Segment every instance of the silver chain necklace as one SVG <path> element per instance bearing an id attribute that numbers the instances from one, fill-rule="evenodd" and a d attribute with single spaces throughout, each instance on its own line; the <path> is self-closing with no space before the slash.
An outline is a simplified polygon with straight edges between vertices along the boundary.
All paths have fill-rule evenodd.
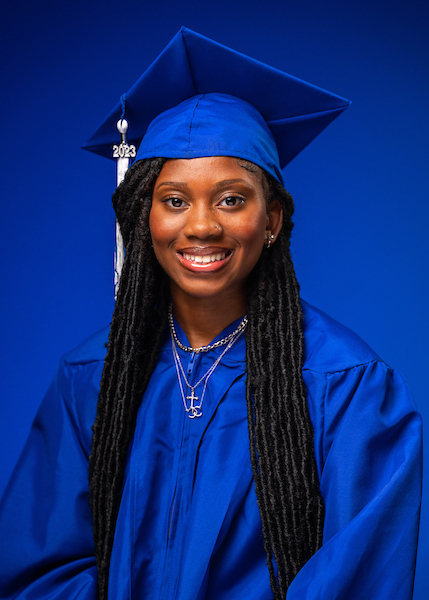
<path id="1" fill-rule="evenodd" d="M 220 355 L 201 378 L 192 386 L 187 379 L 177 351 L 176 344 L 177 342 L 175 336 L 174 327 L 170 327 L 171 338 L 172 342 L 172 350 L 175 363 L 176 371 L 184 407 L 186 412 L 191 419 L 202 416 L 202 406 L 207 386 L 208 380 L 224 356 L 243 332 L 245 325 L 240 329 L 236 329 L 228 338 L 227 346 Z M 204 387 L 201 395 L 201 399 L 195 394 L 195 390 L 204 380 Z M 191 391 L 190 395 L 185 395 L 182 383 L 182 375 L 186 385 Z"/>
<path id="2" fill-rule="evenodd" d="M 187 352 L 192 352 L 197 354 L 201 352 L 207 352 L 211 350 L 222 346 L 228 344 L 229 341 L 235 337 L 235 335 L 241 333 L 245 328 L 248 322 L 247 316 L 244 316 L 236 330 L 224 338 L 214 343 L 209 345 L 196 348 L 189 347 L 182 344 L 178 338 L 175 330 L 172 312 L 172 305 L 170 302 L 168 313 L 168 317 L 170 329 L 175 342 L 180 349 Z"/>

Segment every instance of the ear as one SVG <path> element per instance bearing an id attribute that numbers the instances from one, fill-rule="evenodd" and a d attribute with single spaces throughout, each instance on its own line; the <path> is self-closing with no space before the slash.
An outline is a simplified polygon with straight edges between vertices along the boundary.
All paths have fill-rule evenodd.
<path id="1" fill-rule="evenodd" d="M 282 227 L 283 223 L 283 210 L 280 201 L 274 198 L 268 205 L 267 214 L 267 225 L 266 229 L 271 237 L 272 243 L 274 243 Z"/>

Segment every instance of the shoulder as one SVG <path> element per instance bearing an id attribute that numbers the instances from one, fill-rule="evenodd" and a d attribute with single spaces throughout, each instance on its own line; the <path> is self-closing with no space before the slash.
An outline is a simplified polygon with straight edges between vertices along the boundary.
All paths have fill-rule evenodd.
<path id="1" fill-rule="evenodd" d="M 325 313 L 302 300 L 304 340 L 305 344 L 303 368 L 320 373 L 327 373 L 347 370 L 357 366 L 381 360 L 377 354 L 355 333 L 329 316 Z"/>
<path id="2" fill-rule="evenodd" d="M 104 361 L 107 349 L 107 344 L 109 336 L 109 327 L 106 327 L 92 335 L 83 342 L 77 347 L 63 356 L 63 363 L 70 365 L 81 365 L 89 363 Z"/>
<path id="3" fill-rule="evenodd" d="M 356 334 L 321 311 L 302 301 L 305 349 L 303 376 L 306 387 L 309 413 L 313 425 L 315 454 L 320 478 L 327 457 L 336 440 L 335 447 L 340 448 L 339 455 L 345 456 L 351 439 L 356 447 L 358 439 L 363 443 L 374 436 L 387 445 L 393 430 L 398 437 L 399 431 L 406 430 L 405 439 L 414 444 L 420 440 L 421 421 L 407 386 L 397 371 L 388 365 Z"/>
<path id="4" fill-rule="evenodd" d="M 88 338 L 77 347 L 63 356 L 61 360 L 58 372 L 58 379 L 61 390 L 64 396 L 74 395 L 73 396 L 77 403 L 83 398 L 85 399 L 89 396 L 98 398 L 99 388 L 107 347 L 109 332 L 109 328 L 104 328 Z"/>
<path id="5" fill-rule="evenodd" d="M 88 455 L 90 450 L 92 435 L 91 427 L 94 422 L 105 355 L 107 350 L 106 345 L 108 340 L 109 328 L 105 328 L 91 336 L 73 350 L 65 354 L 62 358 L 53 384 L 45 399 L 45 406 L 57 405 L 58 397 L 60 401 L 59 406 L 63 406 L 68 418 L 81 439 L 83 447 Z"/>

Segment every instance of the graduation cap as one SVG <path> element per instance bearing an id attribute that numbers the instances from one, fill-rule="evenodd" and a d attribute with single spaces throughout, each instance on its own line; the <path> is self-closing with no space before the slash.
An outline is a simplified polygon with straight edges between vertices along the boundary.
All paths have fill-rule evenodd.
<path id="1" fill-rule="evenodd" d="M 350 101 L 301 80 L 215 42 L 183 26 L 161 53 L 126 94 L 126 107 L 124 115 L 123 103 L 119 102 L 83 147 L 102 156 L 112 158 L 112 146 L 117 143 L 117 121 L 125 116 L 129 124 L 128 141 L 138 148 L 137 159 L 158 156 L 172 158 L 189 158 L 189 148 L 183 146 L 182 133 L 189 128 L 189 118 L 198 104 L 193 118 L 198 118 L 199 127 L 193 127 L 195 133 L 200 133 L 202 124 L 206 121 L 205 131 L 195 141 L 200 144 L 200 156 L 208 156 L 208 150 L 222 151 L 220 143 L 217 150 L 211 146 L 216 135 L 227 135 L 224 151 L 229 145 L 233 156 L 240 153 L 241 136 L 249 137 L 249 122 L 251 133 L 257 133 L 265 144 L 271 147 L 270 133 L 278 150 L 278 165 L 261 165 L 282 182 L 281 170 L 349 105 Z M 198 103 L 198 95 L 219 94 L 235 97 L 228 105 L 220 104 L 218 124 L 213 117 L 214 103 L 203 97 Z M 242 118 L 236 123 L 236 117 L 239 112 L 238 99 L 242 100 Z M 184 115 L 182 132 L 177 129 L 180 113 Z M 260 162 L 265 161 L 268 150 L 264 148 Z M 258 121 L 261 115 L 264 120 L 260 128 Z M 251 118 L 256 115 L 256 127 Z M 266 125 L 268 132 L 260 132 Z M 143 140 L 147 133 L 152 138 Z M 202 143 L 205 135 L 208 144 Z M 271 154 L 277 154 L 269 147 Z M 268 162 L 274 158 L 270 154 Z"/>
<path id="2" fill-rule="evenodd" d="M 190 158 L 208 156 L 234 156 L 247 159 L 259 165 L 283 184 L 282 169 L 349 105 L 349 101 L 215 42 L 183 26 L 166 47 L 115 107 L 82 148 L 113 159 L 112 147 L 118 159 L 118 185 L 128 165 L 128 157 L 139 159 L 155 157 L 176 158 Z M 123 144 L 116 146 L 119 128 Z M 128 129 L 128 145 L 124 139 Z"/>

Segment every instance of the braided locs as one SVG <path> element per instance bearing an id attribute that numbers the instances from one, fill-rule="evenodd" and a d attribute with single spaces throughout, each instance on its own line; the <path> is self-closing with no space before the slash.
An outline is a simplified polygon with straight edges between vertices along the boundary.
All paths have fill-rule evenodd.
<path id="1" fill-rule="evenodd" d="M 289 244 L 292 228 L 293 200 L 281 185 L 268 176 L 270 198 L 278 198 L 284 210 L 283 228 L 272 248 L 264 251 L 249 279 L 247 293 L 248 325 L 246 333 L 247 373 L 247 395 L 250 451 L 272 590 L 276 600 L 284 599 L 288 586 L 301 567 L 320 546 L 323 522 L 323 506 L 319 490 L 313 446 L 313 432 L 308 412 L 302 375 L 303 353 L 302 315 L 299 298 L 299 289 L 290 255 Z M 106 600 L 110 557 L 121 496 L 127 451 L 134 431 L 138 408 L 152 373 L 167 325 L 168 281 L 153 253 L 148 222 L 153 187 L 166 159 L 152 159 L 139 162 L 129 170 L 123 182 L 112 197 L 127 251 L 109 341 L 101 385 L 90 460 L 90 501 L 94 524 L 94 536 L 99 577 L 98 588 L 99 600 Z"/>
<path id="2" fill-rule="evenodd" d="M 138 168 L 128 170 L 123 182 L 113 195 L 113 203 L 125 243 L 126 253 L 118 295 L 111 325 L 107 354 L 102 377 L 96 418 L 93 427 L 93 437 L 89 468 L 90 502 L 94 524 L 94 535 L 98 573 L 98 588 L 99 598 L 106 598 L 109 566 L 115 527 L 121 497 L 126 455 L 134 430 L 138 408 L 156 362 L 156 358 L 165 328 L 168 298 L 168 284 L 167 279 L 154 257 L 148 223 L 153 185 L 165 162 L 162 158 L 139 163 Z"/>
<path id="3" fill-rule="evenodd" d="M 273 179 L 269 177 L 270 197 L 280 200 L 283 208 L 283 227 L 274 245 L 263 253 L 248 282 L 247 301 L 248 326 L 246 331 L 247 371 L 246 392 L 247 398 L 251 461 L 263 529 L 265 547 L 272 588 L 276 599 L 284 599 L 288 587 L 299 570 L 321 545 L 324 508 L 320 494 L 313 445 L 313 429 L 309 418 L 302 373 L 304 346 L 299 288 L 290 254 L 290 236 L 292 229 L 293 202 L 291 196 Z M 275 575 L 273 557 L 278 569 L 278 579 Z"/>

